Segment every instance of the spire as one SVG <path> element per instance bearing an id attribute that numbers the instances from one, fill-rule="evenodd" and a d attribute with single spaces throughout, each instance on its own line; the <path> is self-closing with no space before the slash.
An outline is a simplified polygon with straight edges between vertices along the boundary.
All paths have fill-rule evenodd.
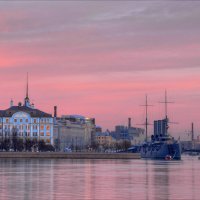
<path id="1" fill-rule="evenodd" d="M 28 71 L 27 74 L 27 79 L 26 92 L 26 98 L 30 98 L 28 96 Z"/>
<path id="2" fill-rule="evenodd" d="M 24 100 L 24 106 L 30 107 L 30 101 L 28 95 L 28 71 L 27 73 L 27 77 L 26 90 L 26 96 Z"/>

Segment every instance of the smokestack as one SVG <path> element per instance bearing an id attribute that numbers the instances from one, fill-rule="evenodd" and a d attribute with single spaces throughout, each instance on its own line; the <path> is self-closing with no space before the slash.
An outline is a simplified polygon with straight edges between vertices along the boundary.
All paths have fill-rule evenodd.
<path id="1" fill-rule="evenodd" d="M 191 138 L 193 142 L 194 140 L 194 124 L 192 122 L 192 135 L 191 133 L 192 138 Z"/>
<path id="2" fill-rule="evenodd" d="M 57 106 L 54 106 L 54 116 L 56 119 L 57 115 Z"/>
<path id="3" fill-rule="evenodd" d="M 128 118 L 128 128 L 131 128 L 131 118 Z"/>

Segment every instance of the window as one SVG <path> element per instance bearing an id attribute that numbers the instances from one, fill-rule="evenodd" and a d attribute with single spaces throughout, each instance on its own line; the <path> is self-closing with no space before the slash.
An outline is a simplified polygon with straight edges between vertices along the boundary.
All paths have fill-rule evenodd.
<path id="1" fill-rule="evenodd" d="M 50 132 L 46 132 L 46 136 L 50 136 Z"/>
<path id="2" fill-rule="evenodd" d="M 20 118 L 20 122 L 23 122 L 22 118 L 21 120 Z"/>
<path id="3" fill-rule="evenodd" d="M 6 123 L 9 123 L 9 118 L 6 118 Z"/>
<path id="4" fill-rule="evenodd" d="M 34 130 L 37 129 L 37 125 L 33 125 L 33 128 Z"/>
<path id="5" fill-rule="evenodd" d="M 33 136 L 37 136 L 37 132 L 33 132 Z"/>
<path id="6" fill-rule="evenodd" d="M 17 119 L 14 119 L 14 122 L 17 122 Z"/>
<path id="7" fill-rule="evenodd" d="M 42 130 L 44 130 L 44 125 L 41 125 L 40 128 Z"/>
<path id="8" fill-rule="evenodd" d="M 26 119 L 27 124 L 28 123 L 28 119 Z"/>
<path id="9" fill-rule="evenodd" d="M 46 130 L 50 130 L 50 126 L 48 124 L 46 127 Z"/>
<path id="10" fill-rule="evenodd" d="M 37 121 L 38 120 L 34 119 L 34 123 L 37 123 Z"/>
<path id="11" fill-rule="evenodd" d="M 44 136 L 44 132 L 40 132 L 40 136 Z"/>

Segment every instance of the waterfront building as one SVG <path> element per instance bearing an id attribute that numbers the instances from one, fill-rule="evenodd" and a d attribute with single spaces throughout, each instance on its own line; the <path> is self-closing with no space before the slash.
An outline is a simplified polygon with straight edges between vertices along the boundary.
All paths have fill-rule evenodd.
<path id="1" fill-rule="evenodd" d="M 113 131 L 110 133 L 112 137 L 116 139 L 118 141 L 122 140 L 121 141 L 125 140 L 130 141 L 132 145 L 138 144 L 143 142 L 145 138 L 145 133 L 144 135 L 145 130 L 141 128 L 135 127 L 134 128 L 131 124 L 131 118 L 128 118 L 128 126 L 119 125 L 115 126 L 115 131 Z"/>
<path id="2" fill-rule="evenodd" d="M 69 148 L 79 150 L 85 149 L 89 147 L 90 146 L 95 135 L 95 119 L 93 118 L 89 118 L 79 115 L 62 115 L 59 119 L 56 115 L 55 117 L 54 130 L 54 140 L 55 146 L 58 151 L 63 151 L 66 149 L 64 148 Z"/>
<path id="3" fill-rule="evenodd" d="M 95 139 L 97 143 L 101 146 L 107 146 L 105 145 L 109 146 L 115 143 L 116 142 L 115 138 L 112 137 L 108 131 L 104 132 L 96 132 L 96 134 Z"/>
<path id="4" fill-rule="evenodd" d="M 25 140 L 25 139 L 29 138 L 30 139 L 42 140 L 48 144 L 52 144 L 53 146 L 53 119 L 52 115 L 44 112 L 35 108 L 34 106 L 35 105 L 30 103 L 30 100 L 28 94 L 28 81 L 27 84 L 26 96 L 24 100 L 24 104 L 20 103 L 17 104 L 19 105 L 14 105 L 13 100 L 11 100 L 9 108 L 4 110 L 0 110 L 0 137 L 2 140 L 5 139 L 11 139 L 14 137 L 20 138 Z"/>

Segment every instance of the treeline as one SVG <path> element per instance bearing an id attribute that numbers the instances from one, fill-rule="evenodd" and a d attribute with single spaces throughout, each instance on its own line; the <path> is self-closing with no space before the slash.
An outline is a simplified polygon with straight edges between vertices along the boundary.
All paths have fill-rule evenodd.
<path id="1" fill-rule="evenodd" d="M 3 151 L 11 151 L 20 152 L 24 151 L 33 152 L 41 151 L 39 152 L 50 151 L 55 151 L 55 148 L 50 144 L 46 144 L 44 140 L 39 140 L 39 141 L 35 139 L 32 140 L 28 138 L 27 139 L 17 138 L 9 139 L 11 138 L 0 139 L 0 150 Z"/>
<path id="2" fill-rule="evenodd" d="M 91 148 L 95 151 L 100 151 L 98 150 L 103 151 L 101 150 L 105 151 L 107 150 L 120 151 L 124 151 L 129 150 L 127 149 L 131 147 L 131 142 L 128 140 L 120 140 L 122 141 L 117 141 L 110 144 L 105 142 L 105 143 L 100 145 L 97 141 L 94 141 L 91 146 Z"/>

